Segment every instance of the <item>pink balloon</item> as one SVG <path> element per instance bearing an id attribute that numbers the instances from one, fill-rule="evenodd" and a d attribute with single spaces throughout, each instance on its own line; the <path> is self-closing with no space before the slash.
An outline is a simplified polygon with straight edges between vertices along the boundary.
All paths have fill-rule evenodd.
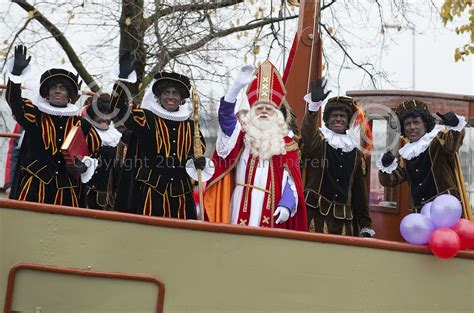
<path id="1" fill-rule="evenodd" d="M 455 231 L 449 228 L 437 228 L 432 234 L 429 242 L 429 246 L 434 255 L 440 258 L 447 259 L 451 258 L 455 256 L 459 250 L 461 245 L 459 237 Z"/>
<path id="2" fill-rule="evenodd" d="M 468 249 L 474 247 L 474 222 L 465 219 L 461 219 L 452 229 L 457 233 L 460 239 L 461 243 L 461 249 Z"/>

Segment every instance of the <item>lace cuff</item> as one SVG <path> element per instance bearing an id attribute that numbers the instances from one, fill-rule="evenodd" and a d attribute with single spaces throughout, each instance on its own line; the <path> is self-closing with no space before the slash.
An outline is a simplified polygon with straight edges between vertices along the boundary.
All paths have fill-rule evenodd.
<path id="1" fill-rule="evenodd" d="M 459 121 L 457 125 L 455 126 L 445 126 L 447 130 L 451 130 L 460 132 L 467 124 L 466 119 L 464 116 L 458 115 L 456 113 L 456 117 L 457 117 Z"/>
<path id="2" fill-rule="evenodd" d="M 213 175 L 215 171 L 215 166 L 212 160 L 208 158 L 204 158 L 206 159 L 206 165 L 204 169 L 202 170 L 201 181 L 204 182 L 208 181 Z M 186 164 L 186 171 L 187 173 L 193 180 L 198 181 L 198 170 L 195 168 L 193 159 L 189 159 Z"/>
<path id="3" fill-rule="evenodd" d="M 233 131 L 231 135 L 229 136 L 228 136 L 224 133 L 220 127 L 219 128 L 217 132 L 216 151 L 219 157 L 224 158 L 226 158 L 234 148 L 238 139 L 241 130 L 241 126 L 239 122 L 237 122 Z"/>
<path id="4" fill-rule="evenodd" d="M 396 157 L 393 162 L 389 166 L 385 167 L 382 163 L 382 161 L 383 153 L 378 160 L 376 162 L 376 168 L 385 173 L 390 174 L 398 167 L 398 161 Z"/>
<path id="5" fill-rule="evenodd" d="M 137 76 L 136 71 L 132 71 L 126 79 L 124 78 L 119 78 L 120 69 L 119 64 L 117 64 L 113 66 L 111 70 L 110 75 L 113 80 L 118 80 L 131 83 L 135 83 L 137 80 Z"/>
<path id="6" fill-rule="evenodd" d="M 13 69 L 14 62 L 14 58 L 10 58 L 5 65 L 3 72 L 5 74 L 6 74 L 11 81 L 16 84 L 20 84 L 24 82 L 31 71 L 31 66 L 30 64 L 24 69 L 20 75 L 15 75 L 11 73 Z"/>
<path id="7" fill-rule="evenodd" d="M 312 112 L 317 112 L 321 107 L 323 103 L 323 101 L 321 101 L 313 102 L 311 99 L 311 95 L 310 93 L 304 96 L 305 103 L 306 101 L 308 104 L 308 110 Z"/>
<path id="8" fill-rule="evenodd" d="M 84 157 L 81 161 L 86 165 L 87 169 L 84 173 L 81 174 L 81 182 L 83 183 L 87 183 L 93 176 L 98 165 L 98 160 L 90 157 L 88 156 L 84 156 Z"/>

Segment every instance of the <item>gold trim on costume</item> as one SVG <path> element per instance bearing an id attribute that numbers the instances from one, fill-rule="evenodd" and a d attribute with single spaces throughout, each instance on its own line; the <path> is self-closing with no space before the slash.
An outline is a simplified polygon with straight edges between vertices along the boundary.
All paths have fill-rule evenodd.
<path id="1" fill-rule="evenodd" d="M 285 144 L 285 149 L 288 153 L 289 152 L 293 151 L 298 150 L 298 143 L 297 145 L 296 141 L 292 140 L 291 141 Z"/>
<path id="2" fill-rule="evenodd" d="M 242 186 L 247 188 L 251 188 L 267 193 L 269 193 L 270 195 L 271 191 L 269 190 L 267 190 L 263 188 L 253 185 L 249 184 L 246 184 L 236 183 L 237 186 Z"/>
<path id="3" fill-rule="evenodd" d="M 159 82 L 161 80 L 171 80 L 179 83 L 185 87 L 187 91 L 189 91 L 189 87 L 181 81 L 180 80 L 168 77 L 161 77 L 156 79 L 156 82 Z"/>
<path id="4" fill-rule="evenodd" d="M 236 166 L 244 150 L 244 147 L 242 147 L 240 151 L 237 153 L 237 157 L 235 159 L 236 161 L 225 171 L 220 175 L 213 180 L 208 183 L 206 187 L 206 189 L 208 189 L 217 182 L 219 181 L 233 170 Z"/>
<path id="5" fill-rule="evenodd" d="M 253 176 L 253 173 L 255 168 L 256 156 L 252 155 L 249 167 L 247 182 L 247 185 L 252 186 L 251 184 Z M 243 212 L 247 212 L 248 208 L 248 201 L 250 193 L 250 188 L 246 188 L 245 191 L 243 208 L 242 210 Z"/>
<path id="6" fill-rule="evenodd" d="M 30 113 L 24 113 L 25 120 L 26 118 L 30 123 L 34 123 L 36 120 L 36 118 L 34 114 Z"/>
<path id="7" fill-rule="evenodd" d="M 270 181 L 270 188 L 271 190 L 269 202 L 267 200 L 267 207 L 270 202 L 271 208 L 271 212 L 270 214 L 271 220 L 271 228 L 273 228 L 274 224 L 274 216 L 273 216 L 275 208 L 274 204 L 275 196 L 275 183 L 274 170 L 273 159 L 270 159 L 269 161 Z M 281 187 L 284 188 L 284 186 Z"/>
<path id="8" fill-rule="evenodd" d="M 18 200 L 22 201 L 26 200 L 33 177 L 34 176 L 30 176 L 29 178 L 24 185 L 21 192 L 19 197 Z"/>
<path id="9" fill-rule="evenodd" d="M 66 78 L 74 84 L 78 92 L 79 88 L 77 82 L 72 79 L 73 78 L 63 73 L 57 73 L 59 74 L 54 74 L 47 77 L 42 81 L 40 82 L 40 86 L 48 80 L 52 78 L 52 77 L 59 76 L 64 76 L 62 77 Z M 47 72 L 50 73 L 50 71 Z M 73 75 L 72 72 L 71 74 Z"/>

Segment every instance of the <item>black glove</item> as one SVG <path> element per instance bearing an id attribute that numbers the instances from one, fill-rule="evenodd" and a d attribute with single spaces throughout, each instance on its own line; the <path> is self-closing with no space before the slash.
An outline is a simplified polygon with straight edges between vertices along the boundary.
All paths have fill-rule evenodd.
<path id="1" fill-rule="evenodd" d="M 459 124 L 459 120 L 455 113 L 451 111 L 445 114 L 442 114 L 438 112 L 436 113 L 443 121 L 444 125 L 453 127 Z"/>
<path id="2" fill-rule="evenodd" d="M 193 160 L 195 168 L 199 170 L 203 170 L 205 168 L 206 164 L 206 160 L 204 156 L 202 156 Z"/>
<path id="3" fill-rule="evenodd" d="M 324 91 L 327 81 L 323 79 L 321 79 L 316 82 L 312 82 L 311 85 L 311 99 L 313 102 L 317 102 L 322 101 L 327 98 L 327 97 L 331 91 L 326 92 Z"/>
<path id="4" fill-rule="evenodd" d="M 121 78 L 125 79 L 133 72 L 134 68 L 130 53 L 131 52 L 127 51 L 120 56 L 119 61 L 119 78 Z"/>
<path id="5" fill-rule="evenodd" d="M 382 157 L 381 161 L 383 166 L 386 167 L 387 167 L 392 164 L 395 158 L 391 151 L 387 151 Z"/>
<path id="6" fill-rule="evenodd" d="M 116 155 L 117 149 L 116 147 L 107 146 L 103 146 L 101 147 L 100 148 L 100 153 L 102 157 L 106 160 L 111 160 L 115 159 Z"/>
<path id="7" fill-rule="evenodd" d="M 13 68 L 11 73 L 14 75 L 21 75 L 22 71 L 26 68 L 31 60 L 31 56 L 27 58 L 26 59 L 27 54 L 27 50 L 26 46 L 20 45 L 19 45 L 15 47 L 14 58 L 14 63 Z"/>
<path id="8" fill-rule="evenodd" d="M 76 158 L 75 160 L 75 164 L 74 165 L 66 164 L 66 169 L 69 174 L 76 177 L 83 173 L 87 170 L 87 167 L 83 162 Z"/>

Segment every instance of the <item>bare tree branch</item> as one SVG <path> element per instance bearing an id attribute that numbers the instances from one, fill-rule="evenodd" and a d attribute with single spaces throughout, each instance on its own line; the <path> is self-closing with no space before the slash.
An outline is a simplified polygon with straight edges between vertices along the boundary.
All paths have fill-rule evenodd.
<path id="1" fill-rule="evenodd" d="M 145 31 L 147 29 L 160 17 L 179 12 L 186 12 L 204 10 L 212 10 L 227 7 L 244 2 L 244 0 L 224 0 L 220 1 L 216 1 L 197 3 L 193 3 L 189 4 L 172 6 L 161 9 L 156 12 L 144 20 L 143 26 Z"/>
<path id="2" fill-rule="evenodd" d="M 350 60 L 353 65 L 361 69 L 362 70 L 369 76 L 374 88 L 376 88 L 376 80 L 374 75 L 368 70 L 363 65 L 356 62 L 355 61 L 341 42 L 334 36 L 332 34 L 324 23 L 320 23 L 320 26 L 325 30 L 327 34 L 340 48 L 343 52 L 346 57 Z"/>
<path id="3" fill-rule="evenodd" d="M 77 70 L 79 74 L 86 83 L 90 87 L 92 91 L 97 92 L 100 90 L 99 86 L 94 79 L 85 68 L 75 51 L 61 31 L 33 6 L 24 0 L 12 0 L 12 2 L 17 4 L 28 13 L 33 12 L 31 19 L 35 19 L 36 20 L 47 29 L 63 49 L 67 55 L 73 67 Z"/>
<path id="4" fill-rule="evenodd" d="M 20 29 L 14 36 L 7 50 L 5 55 L 8 56 L 12 48 L 13 47 L 16 40 L 22 32 L 26 29 L 27 25 L 31 22 L 32 19 L 27 19 L 27 20 L 24 24 Z M 7 61 L 8 60 L 6 56 L 3 64 L 3 68 L 4 68 Z"/>
<path id="5" fill-rule="evenodd" d="M 206 36 L 200 40 L 194 43 L 184 47 L 176 49 L 170 52 L 171 57 L 175 57 L 181 54 L 194 50 L 196 50 L 211 41 L 217 38 L 224 37 L 233 33 L 241 32 L 247 30 L 258 28 L 266 25 L 285 20 L 285 18 L 270 18 L 272 19 L 266 19 L 259 22 L 236 27 L 229 28 L 224 30 L 217 31 L 213 33 Z M 292 16 L 286 18 L 286 20 L 293 19 L 299 17 L 296 15 Z"/>
<path id="6" fill-rule="evenodd" d="M 270 24 L 278 22 L 285 20 L 290 20 L 298 17 L 298 15 L 295 15 L 284 18 L 276 18 L 264 19 L 258 22 L 230 28 L 214 32 L 205 36 L 198 41 L 189 45 L 178 48 L 168 52 L 166 56 L 168 59 L 160 62 L 153 67 L 149 74 L 144 77 L 142 85 L 142 88 L 145 88 L 151 81 L 153 75 L 162 69 L 159 65 L 167 64 L 170 60 L 175 58 L 180 55 L 184 54 L 188 52 L 197 50 L 210 42 L 215 39 L 223 37 L 235 33 L 253 29 L 261 27 Z"/>
<path id="7" fill-rule="evenodd" d="M 336 2 L 336 0 L 332 0 L 331 2 L 322 6 L 320 10 L 322 11 L 326 9 Z"/>

